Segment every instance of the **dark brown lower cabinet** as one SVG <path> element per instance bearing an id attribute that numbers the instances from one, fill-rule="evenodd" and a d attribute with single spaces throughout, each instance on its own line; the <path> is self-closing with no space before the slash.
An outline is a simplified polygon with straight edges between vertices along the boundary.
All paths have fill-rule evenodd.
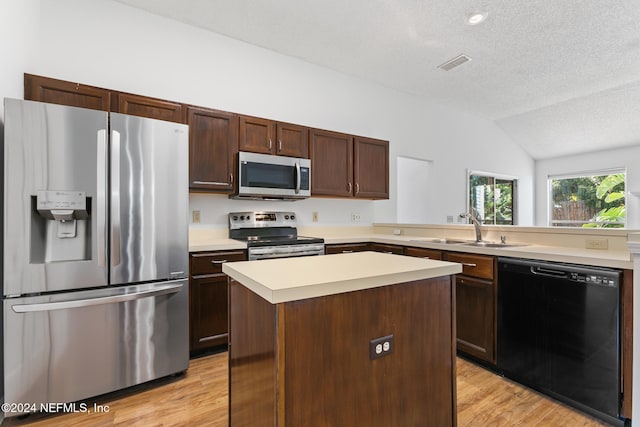
<path id="1" fill-rule="evenodd" d="M 495 363 L 494 317 L 495 313 L 494 298 L 494 285 L 492 281 L 462 276 L 456 276 L 456 299 L 457 349 L 488 362 Z"/>
<path id="2" fill-rule="evenodd" d="M 271 304 L 236 281 L 230 279 L 230 346 L 229 353 L 230 381 L 230 425 L 259 427 L 340 426 L 456 426 L 454 314 L 452 276 L 436 278 L 277 304 Z M 395 337 L 393 352 L 383 357 L 371 360 L 369 352 L 370 340 L 391 334 Z"/>
<path id="3" fill-rule="evenodd" d="M 190 286 L 190 351 L 193 356 L 221 346 L 226 346 L 228 342 L 228 278 L 222 271 L 222 264 L 229 261 L 239 261 L 246 260 L 246 251 L 220 251 L 213 252 L 192 253 L 190 257 L 190 267 L 191 271 Z"/>

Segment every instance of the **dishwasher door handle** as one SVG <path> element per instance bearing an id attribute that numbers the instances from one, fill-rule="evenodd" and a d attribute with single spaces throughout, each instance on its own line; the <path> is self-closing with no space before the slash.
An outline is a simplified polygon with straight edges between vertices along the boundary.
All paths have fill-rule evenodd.
<path id="1" fill-rule="evenodd" d="M 552 269 L 543 267 L 535 266 L 530 266 L 530 270 L 532 274 L 537 275 L 547 276 L 559 278 L 569 278 L 570 276 L 568 272 L 561 270 Z"/>

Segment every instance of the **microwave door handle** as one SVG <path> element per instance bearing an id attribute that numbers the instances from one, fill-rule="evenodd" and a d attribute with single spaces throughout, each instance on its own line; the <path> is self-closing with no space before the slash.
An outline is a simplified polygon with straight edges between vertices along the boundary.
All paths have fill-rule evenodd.
<path id="1" fill-rule="evenodd" d="M 298 162 L 295 163 L 296 179 L 296 185 L 295 192 L 297 195 L 300 191 L 301 183 L 301 175 L 300 166 Z"/>

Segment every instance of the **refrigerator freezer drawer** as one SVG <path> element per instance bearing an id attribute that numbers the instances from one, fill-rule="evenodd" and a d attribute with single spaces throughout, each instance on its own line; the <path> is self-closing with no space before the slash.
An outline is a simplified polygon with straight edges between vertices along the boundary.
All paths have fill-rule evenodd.
<path id="1" fill-rule="evenodd" d="M 114 391 L 186 370 L 188 366 L 188 283 L 185 279 L 148 284 L 35 297 L 4 299 L 4 343 L 5 403 L 61 403 L 72 402 Z M 20 414 L 7 412 L 6 417 Z"/>

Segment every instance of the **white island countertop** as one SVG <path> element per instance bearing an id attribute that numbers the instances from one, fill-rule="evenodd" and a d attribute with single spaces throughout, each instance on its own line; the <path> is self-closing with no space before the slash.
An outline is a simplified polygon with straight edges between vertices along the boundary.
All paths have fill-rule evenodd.
<path id="1" fill-rule="evenodd" d="M 462 273 L 462 264 L 374 252 L 355 252 L 354 253 L 292 258 L 223 263 L 223 272 L 266 300 L 273 304 L 360 290 L 407 282 Z"/>

